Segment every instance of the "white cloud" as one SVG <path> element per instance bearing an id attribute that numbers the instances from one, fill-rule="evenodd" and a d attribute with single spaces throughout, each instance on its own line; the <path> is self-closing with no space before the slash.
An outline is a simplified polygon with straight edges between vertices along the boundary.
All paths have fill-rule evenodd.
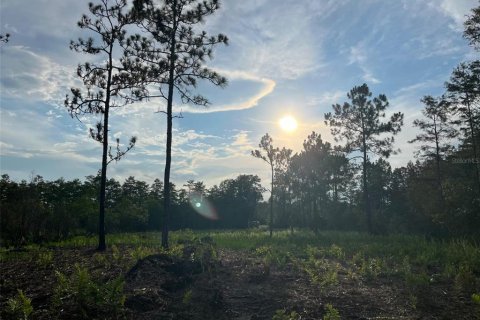
<path id="1" fill-rule="evenodd" d="M 310 106 L 330 107 L 331 105 L 342 102 L 341 99 L 346 97 L 346 92 L 340 90 L 337 90 L 333 91 L 325 92 L 318 96 L 312 97 L 307 100 L 307 105 Z"/>
<path id="2" fill-rule="evenodd" d="M 368 56 L 366 47 L 365 43 L 362 41 L 351 47 L 350 46 L 348 61 L 349 64 L 356 64 L 363 72 L 362 79 L 367 82 L 375 84 L 382 83 L 379 79 L 374 76 L 368 65 Z"/>
<path id="3" fill-rule="evenodd" d="M 77 83 L 75 76 L 74 68 L 61 65 L 49 58 L 45 56 L 35 53 L 33 49 L 23 46 L 4 46 L 2 54 L 2 58 L 0 61 L 0 88 L 3 96 L 30 100 L 31 101 L 44 101 L 49 102 L 53 105 L 62 105 L 66 93 L 69 92 L 69 88 Z"/>
<path id="4" fill-rule="evenodd" d="M 319 7 L 313 0 L 300 4 L 294 0 L 281 1 L 267 0 L 269 1 L 246 0 L 225 2 L 224 7 L 217 17 L 208 24 L 208 29 L 214 32 L 221 30 L 230 36 L 232 45 L 228 63 L 257 75 L 274 79 L 295 79 L 312 72 L 321 66 L 321 43 L 323 32 L 320 26 L 312 24 L 312 19 L 323 13 L 325 8 L 336 7 L 335 3 L 331 1 Z"/>
<path id="5" fill-rule="evenodd" d="M 267 78 L 260 77 L 248 72 L 240 71 L 234 71 L 219 69 L 215 70 L 224 76 L 226 76 L 230 81 L 241 80 L 246 80 L 262 84 L 261 89 L 251 97 L 247 97 L 242 101 L 238 103 L 219 105 L 212 105 L 205 108 L 201 108 L 189 106 L 177 106 L 175 110 L 179 111 L 193 113 L 207 113 L 228 111 L 248 109 L 257 106 L 260 100 L 273 92 L 276 85 L 275 81 Z"/>
<path id="6" fill-rule="evenodd" d="M 466 19 L 466 15 L 470 15 L 470 10 L 478 4 L 478 2 L 471 0 L 443 0 L 439 7 L 445 15 L 449 16 L 455 23 L 450 25 L 450 27 L 457 31 L 463 32 L 463 24 Z"/>

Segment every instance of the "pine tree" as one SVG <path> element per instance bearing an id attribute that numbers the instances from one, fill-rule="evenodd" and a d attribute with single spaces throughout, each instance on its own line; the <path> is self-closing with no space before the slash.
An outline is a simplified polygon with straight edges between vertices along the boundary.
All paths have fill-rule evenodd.
<path id="1" fill-rule="evenodd" d="M 78 23 L 79 27 L 89 32 L 91 36 L 86 39 L 81 38 L 75 41 L 71 41 L 70 48 L 77 52 L 95 56 L 95 61 L 100 61 L 99 57 L 103 58 L 103 62 L 93 63 L 88 62 L 78 65 L 77 74 L 83 83 L 84 88 L 71 88 L 71 94 L 66 96 L 65 105 L 72 117 L 78 118 L 86 114 L 101 115 L 102 119 L 95 127 L 90 129 L 91 137 L 102 144 L 102 154 L 99 202 L 99 241 L 98 250 L 102 251 L 106 249 L 105 236 L 105 213 L 107 165 L 113 161 L 117 161 L 135 146 L 136 138 L 132 136 L 126 149 L 120 150 L 120 140 L 116 139 L 116 150 L 109 146 L 108 136 L 109 128 L 109 117 L 112 108 L 119 108 L 138 99 L 143 91 L 136 78 L 137 74 L 129 71 L 128 67 L 131 63 L 124 55 L 123 45 L 126 37 L 126 28 L 132 24 L 131 16 L 124 13 L 127 7 L 126 0 L 101 0 L 99 4 L 89 3 L 89 15 L 84 14 Z"/>
<path id="2" fill-rule="evenodd" d="M 442 98 L 434 98 L 431 96 L 426 96 L 420 101 L 426 105 L 422 111 L 424 119 L 418 119 L 414 120 L 413 125 L 422 131 L 413 139 L 408 142 L 413 143 L 418 142 L 423 143 L 420 147 L 419 153 L 423 156 L 434 160 L 436 169 L 436 181 L 440 199 L 442 202 L 444 197 L 442 187 L 442 177 L 440 168 L 440 164 L 446 153 L 452 149 L 452 145 L 447 142 L 455 137 L 459 134 L 451 125 L 451 124 L 448 120 L 448 102 Z"/>
<path id="3" fill-rule="evenodd" d="M 274 236 L 273 235 L 273 206 L 274 184 L 274 176 L 276 161 L 280 154 L 280 149 L 273 146 L 273 140 L 267 132 L 261 139 L 259 146 L 260 150 L 254 150 L 250 153 L 255 157 L 261 159 L 267 163 L 270 167 L 271 171 L 271 181 L 270 212 L 269 223 L 270 237 Z"/>
<path id="4" fill-rule="evenodd" d="M 464 134 L 465 142 L 469 144 L 473 158 L 472 162 L 474 166 L 476 175 L 475 177 L 479 195 L 480 193 L 480 157 L 478 147 L 480 145 L 479 141 L 480 123 L 480 107 L 478 103 L 480 96 L 480 60 L 476 60 L 468 63 L 464 62 L 454 69 L 449 81 L 444 84 L 447 90 L 446 95 L 449 101 L 451 107 L 450 112 L 459 118 L 456 123 Z"/>
<path id="5" fill-rule="evenodd" d="M 213 49 L 219 44 L 228 44 L 228 38 L 221 34 L 209 37 L 205 31 L 197 31 L 196 26 L 203 22 L 205 18 L 215 13 L 220 7 L 219 0 L 202 1 L 198 0 L 163 0 L 158 2 L 151 0 L 135 0 L 132 13 L 141 22 L 137 25 L 147 33 L 147 37 L 136 36 L 129 39 L 127 48 L 130 55 L 138 57 L 136 67 L 141 70 L 146 70 L 147 74 L 143 81 L 148 85 L 155 84 L 160 87 L 158 94 L 148 94 L 149 98 L 160 97 L 166 100 L 166 111 L 162 111 L 167 117 L 166 160 L 164 174 L 164 207 L 165 217 L 162 229 L 162 246 L 168 249 L 168 236 L 171 211 L 170 179 L 171 165 L 172 131 L 173 110 L 174 96 L 178 95 L 183 103 L 204 106 L 209 104 L 208 99 L 201 95 L 192 92 L 192 88 L 196 88 L 198 80 L 205 80 L 217 86 L 224 87 L 227 83 L 226 79 L 204 65 L 207 58 L 212 59 Z"/>
<path id="6" fill-rule="evenodd" d="M 383 157 L 389 157 L 392 152 L 397 152 L 393 149 L 394 137 L 400 131 L 403 124 L 403 114 L 400 112 L 393 114 L 387 122 L 382 122 L 382 119 L 386 117 L 385 112 L 389 104 L 386 96 L 382 94 L 375 98 L 371 99 L 372 94 L 366 83 L 361 86 L 354 87 L 347 95 L 351 102 L 346 102 L 342 105 L 338 104 L 333 105 L 333 113 L 325 113 L 325 123 L 331 126 L 331 132 L 334 137 L 336 142 L 346 140 L 345 151 L 349 153 L 357 152 L 362 159 L 363 163 L 362 174 L 364 205 L 368 231 L 373 232 L 371 217 L 372 216 L 370 202 L 368 184 L 368 173 L 369 154 L 374 154 Z"/>

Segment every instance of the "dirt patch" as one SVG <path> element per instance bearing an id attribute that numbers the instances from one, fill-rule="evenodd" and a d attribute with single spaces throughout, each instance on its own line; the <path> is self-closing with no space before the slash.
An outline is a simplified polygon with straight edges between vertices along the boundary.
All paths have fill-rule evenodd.
<path id="1" fill-rule="evenodd" d="M 412 304 L 411 295 L 401 278 L 380 277 L 367 281 L 352 278 L 342 267 L 338 273 L 338 284 L 327 289 L 313 283 L 308 275 L 289 262 L 282 267 L 266 263 L 263 258 L 246 251 L 219 250 L 215 258 L 211 257 L 211 251 L 199 251 L 187 246 L 182 258 L 164 255 L 152 255 L 140 260 L 135 264 L 132 260 L 116 258 L 109 252 L 102 254 L 104 259 L 95 259 L 93 251 L 82 249 L 53 249 L 52 261 L 43 265 L 34 259 L 5 259 L 0 262 L 0 309 L 4 310 L 7 299 L 15 296 L 17 289 L 22 289 L 31 300 L 34 308 L 33 319 L 81 318 L 81 315 L 69 314 L 68 310 L 60 312 L 51 308 L 53 290 L 57 281 L 55 269 L 67 274 L 73 273 L 75 262 L 87 267 L 97 279 L 111 279 L 120 275 L 125 277 L 124 292 L 126 296 L 124 313 L 111 318 L 142 319 L 184 319 L 199 320 L 211 319 L 222 320 L 231 319 L 250 320 L 271 319 L 276 310 L 296 311 L 303 319 L 321 319 L 325 313 L 325 305 L 329 303 L 339 310 L 342 319 L 480 319 L 479 310 L 467 296 L 456 293 L 451 283 L 439 282 L 428 285 L 428 291 L 418 294 L 416 304 Z M 119 253 L 129 257 L 128 249 L 119 247 Z M 104 263 L 113 259 L 118 259 L 119 263 Z"/>

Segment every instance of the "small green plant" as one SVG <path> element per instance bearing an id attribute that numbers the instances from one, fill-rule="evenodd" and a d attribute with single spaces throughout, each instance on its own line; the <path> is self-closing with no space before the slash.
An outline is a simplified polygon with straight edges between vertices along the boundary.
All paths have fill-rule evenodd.
<path id="1" fill-rule="evenodd" d="M 332 263 L 325 259 L 316 259 L 311 257 L 306 261 L 301 262 L 303 270 L 309 275 L 312 282 L 320 285 L 322 290 L 327 290 L 332 287 L 338 284 L 338 272 L 341 266 L 337 263 Z"/>
<path id="2" fill-rule="evenodd" d="M 345 255 L 341 247 L 335 244 L 332 244 L 326 251 L 326 255 L 327 257 L 331 257 L 339 259 L 343 259 L 345 256 Z"/>
<path id="3" fill-rule="evenodd" d="M 480 306 L 480 293 L 476 294 L 478 293 L 473 293 L 475 294 L 472 294 L 471 298 L 473 303 L 479 306 Z"/>
<path id="4" fill-rule="evenodd" d="M 184 254 L 187 253 L 192 261 L 199 262 L 203 271 L 210 271 L 215 265 L 216 260 L 217 262 L 218 254 L 214 242 L 209 237 L 199 238 L 195 238 L 191 241 L 188 242 L 184 248 Z"/>
<path id="5" fill-rule="evenodd" d="M 299 320 L 300 318 L 299 314 L 297 312 L 293 311 L 289 313 L 284 309 L 278 309 L 280 310 L 276 310 L 275 314 L 273 315 L 272 320 Z"/>
<path id="6" fill-rule="evenodd" d="M 417 309 L 418 301 L 418 297 L 414 294 L 410 293 L 412 294 L 409 294 L 408 299 L 410 303 L 410 306 L 415 310 Z"/>
<path id="7" fill-rule="evenodd" d="M 93 258 L 96 263 L 97 264 L 101 265 L 105 267 L 108 267 L 110 264 L 109 260 L 104 253 L 95 253 L 93 256 Z"/>
<path id="8" fill-rule="evenodd" d="M 367 260 L 363 259 L 361 263 L 360 270 L 360 274 L 366 278 L 368 280 L 373 280 L 377 278 L 381 273 L 383 268 L 383 264 L 381 259 L 376 258 L 372 258 Z"/>
<path id="9" fill-rule="evenodd" d="M 183 296 L 182 302 L 184 303 L 182 304 L 189 304 L 191 302 L 192 298 L 192 291 L 193 290 L 189 289 L 187 290 L 186 290 Z"/>
<path id="10" fill-rule="evenodd" d="M 111 249 L 112 251 L 112 257 L 115 262 L 119 262 L 121 258 L 121 255 L 119 250 L 117 246 L 116 245 L 112 245 Z"/>
<path id="11" fill-rule="evenodd" d="M 37 263 L 41 266 L 42 266 L 46 267 L 51 265 L 53 261 L 53 252 L 49 251 L 39 251 L 37 257 Z"/>
<path id="12" fill-rule="evenodd" d="M 138 246 L 130 252 L 131 257 L 136 261 L 144 258 L 155 253 L 155 250 L 152 248 L 142 246 Z"/>
<path id="13" fill-rule="evenodd" d="M 78 309 L 86 317 L 96 314 L 106 313 L 113 314 L 117 314 L 122 310 L 125 299 L 123 292 L 124 281 L 121 277 L 102 283 L 93 281 L 90 274 L 86 268 L 80 267 L 77 263 L 74 273 L 69 277 L 57 271 L 56 273 L 58 278 L 57 285 L 54 291 L 53 303 L 54 307 L 65 306 L 67 305 L 74 309 Z"/>
<path id="14" fill-rule="evenodd" d="M 332 304 L 326 304 L 325 308 L 326 312 L 324 316 L 323 315 L 323 320 L 340 320 L 341 318 L 338 310 L 331 305 Z"/>
<path id="15" fill-rule="evenodd" d="M 17 290 L 17 295 L 13 298 L 8 299 L 7 302 L 6 312 L 8 316 L 9 316 L 13 319 L 22 319 L 27 320 L 30 315 L 33 312 L 33 308 L 31 304 L 31 299 L 26 296 L 22 290 Z"/>
<path id="16" fill-rule="evenodd" d="M 462 292 L 469 295 L 474 293 L 476 288 L 476 277 L 468 266 L 462 265 L 459 269 L 458 273 L 455 277 L 455 288 L 460 292 Z"/>

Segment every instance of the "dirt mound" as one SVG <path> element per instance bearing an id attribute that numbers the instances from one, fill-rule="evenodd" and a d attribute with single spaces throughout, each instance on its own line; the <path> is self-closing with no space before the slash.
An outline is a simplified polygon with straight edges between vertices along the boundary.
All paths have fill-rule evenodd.
<path id="1" fill-rule="evenodd" d="M 193 281 L 195 276 L 201 273 L 202 269 L 199 262 L 159 254 L 150 256 L 140 260 L 137 263 L 127 274 L 125 278 L 125 289 L 128 298 L 125 302 L 125 306 L 136 313 L 163 312 L 168 312 L 171 306 L 184 295 L 184 291 Z"/>
<path id="2" fill-rule="evenodd" d="M 201 239 L 193 243 L 183 243 L 184 247 L 182 257 L 171 256 L 163 254 L 153 255 L 140 260 L 136 264 L 125 276 L 125 291 L 127 298 L 125 302 L 127 313 L 133 319 L 212 319 L 226 319 L 224 312 L 224 303 L 221 276 L 224 275 L 220 262 L 215 259 L 216 253 L 214 246 L 209 239 Z"/>

